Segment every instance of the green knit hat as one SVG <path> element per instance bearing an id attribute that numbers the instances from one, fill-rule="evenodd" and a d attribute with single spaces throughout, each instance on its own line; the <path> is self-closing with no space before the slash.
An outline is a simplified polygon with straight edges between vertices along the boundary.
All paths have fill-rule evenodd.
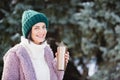
<path id="1" fill-rule="evenodd" d="M 43 22 L 47 25 L 45 26 L 48 27 L 48 20 L 46 16 L 45 15 L 45 14 L 32 10 L 27 10 L 23 12 L 22 19 L 22 33 L 25 38 L 27 38 L 28 35 L 33 25 L 34 25 L 39 22 Z"/>

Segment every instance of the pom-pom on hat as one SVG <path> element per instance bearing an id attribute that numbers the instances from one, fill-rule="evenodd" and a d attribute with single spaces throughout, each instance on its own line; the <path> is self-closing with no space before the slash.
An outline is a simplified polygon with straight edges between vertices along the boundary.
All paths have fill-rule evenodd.
<path id="1" fill-rule="evenodd" d="M 22 17 L 22 33 L 25 38 L 27 38 L 27 37 L 29 33 L 32 28 L 32 26 L 36 24 L 36 23 L 43 22 L 47 25 L 45 26 L 48 27 L 48 20 L 45 14 L 32 10 L 27 10 L 23 12 Z"/>

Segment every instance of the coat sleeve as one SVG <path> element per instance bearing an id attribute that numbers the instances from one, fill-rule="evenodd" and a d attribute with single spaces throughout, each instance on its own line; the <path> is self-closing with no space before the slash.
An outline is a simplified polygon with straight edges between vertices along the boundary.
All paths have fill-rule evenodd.
<path id="1" fill-rule="evenodd" d="M 59 80 L 63 80 L 64 72 L 65 71 L 58 71 L 57 68 L 57 60 L 55 58 L 53 61 L 53 65 L 54 69 L 57 74 Z"/>
<path id="2" fill-rule="evenodd" d="M 19 61 L 15 53 L 15 52 L 10 51 L 8 52 L 7 52 L 3 59 L 4 59 L 4 64 L 2 76 L 2 80 L 19 80 L 19 64 L 18 63 Z"/>
<path id="3" fill-rule="evenodd" d="M 54 69 L 51 70 L 55 70 L 54 71 L 57 76 L 57 80 L 63 80 L 64 72 L 65 71 L 58 71 L 57 68 L 57 63 L 56 59 L 54 59 L 53 53 L 51 48 L 50 47 L 46 47 L 45 52 L 46 50 L 46 55 L 45 53 L 46 59 L 49 65 L 51 62 L 52 66 L 53 67 L 49 67 Z"/>

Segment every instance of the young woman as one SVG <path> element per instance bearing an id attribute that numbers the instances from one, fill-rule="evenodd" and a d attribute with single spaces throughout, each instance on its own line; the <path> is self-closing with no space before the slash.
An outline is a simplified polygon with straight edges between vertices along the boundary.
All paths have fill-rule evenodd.
<path id="1" fill-rule="evenodd" d="M 31 10 L 27 10 L 26 12 L 25 10 L 22 16 L 22 30 L 23 36 L 21 37 L 21 41 L 20 43 L 16 45 L 7 52 L 4 57 L 4 65 L 2 77 L 2 80 L 62 80 L 64 73 L 64 71 L 58 71 L 56 67 L 57 65 L 56 66 L 57 59 L 53 57 L 53 53 L 50 47 L 47 43 L 45 39 L 46 37 L 48 24 L 48 20 L 46 16 L 42 13 L 36 12 L 38 11 Z M 68 51 L 66 55 L 65 53 L 65 61 L 67 65 L 69 59 L 69 55 Z"/>

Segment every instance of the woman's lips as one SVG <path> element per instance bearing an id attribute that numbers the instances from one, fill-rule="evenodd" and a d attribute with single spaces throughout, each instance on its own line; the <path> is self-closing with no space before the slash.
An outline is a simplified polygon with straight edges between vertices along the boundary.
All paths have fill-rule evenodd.
<path id="1" fill-rule="evenodd" d="M 44 38 L 44 35 L 37 35 L 38 38 Z"/>

